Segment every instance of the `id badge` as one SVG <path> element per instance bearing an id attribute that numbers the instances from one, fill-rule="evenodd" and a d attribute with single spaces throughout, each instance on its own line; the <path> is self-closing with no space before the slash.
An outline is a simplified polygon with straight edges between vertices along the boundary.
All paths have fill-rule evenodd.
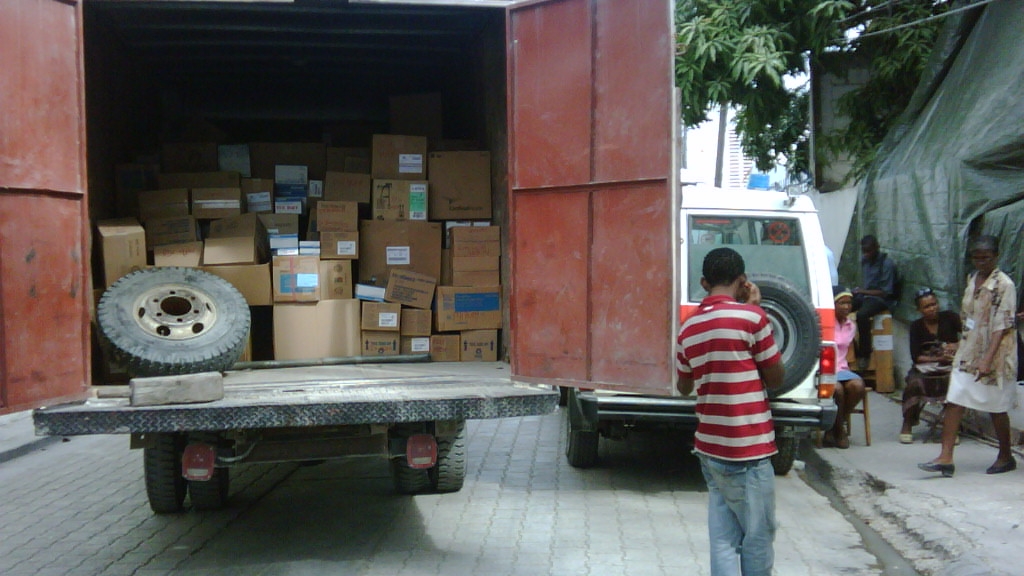
<path id="1" fill-rule="evenodd" d="M 973 330 L 975 327 L 975 320 L 972 318 L 967 318 L 965 322 L 965 328 L 968 332 L 969 331 Z"/>

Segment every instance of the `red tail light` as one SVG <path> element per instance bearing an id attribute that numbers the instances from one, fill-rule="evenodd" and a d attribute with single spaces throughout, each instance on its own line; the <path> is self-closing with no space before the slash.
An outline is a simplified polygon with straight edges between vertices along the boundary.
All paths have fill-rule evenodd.
<path id="1" fill-rule="evenodd" d="M 833 396 L 837 382 L 836 378 L 837 370 L 837 351 L 835 345 L 830 343 L 823 343 L 820 350 L 819 361 L 818 395 L 819 399 L 827 399 Z"/>

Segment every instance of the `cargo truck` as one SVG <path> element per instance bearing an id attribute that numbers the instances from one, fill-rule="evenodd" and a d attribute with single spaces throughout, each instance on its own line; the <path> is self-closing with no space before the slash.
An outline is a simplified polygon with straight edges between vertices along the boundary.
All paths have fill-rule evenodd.
<path id="1" fill-rule="evenodd" d="M 399 491 L 453 490 L 462 485 L 464 420 L 545 413 L 555 408 L 554 386 L 662 399 L 674 397 L 673 341 L 680 322 L 680 201 L 677 158 L 678 119 L 673 91 L 673 8 L 671 0 L 511 0 L 220 2 L 14 0 L 0 5 L 0 98 L 5 104 L 4 139 L 0 140 L 0 239 L 3 378 L 0 411 L 48 404 L 34 413 L 37 433 L 59 435 L 120 433 L 145 450 L 147 493 L 156 512 L 174 512 L 186 507 L 215 508 L 225 503 L 229 467 L 247 461 L 309 460 L 375 453 L 391 459 Z M 216 381 L 224 398 L 200 403 L 132 406 L 130 398 L 106 397 L 91 345 L 92 287 L 104 288 L 90 244 L 95 221 L 135 213 L 135 196 L 124 193 L 114 167 L 173 138 L 216 139 L 211 124 L 240 141 L 326 142 L 333 146 L 359 146 L 372 134 L 420 131 L 441 147 L 460 149 L 468 142 L 490 152 L 493 223 L 501 226 L 502 347 L 509 364 L 379 363 L 222 371 L 217 362 L 194 362 L 205 374 L 172 376 L 171 385 L 197 390 Z M 396 97 L 435 94 L 444 112 L 429 126 L 394 115 Z M 826 426 L 829 405 L 808 402 L 802 427 Z M 121 320 L 129 326 L 172 340 L 177 332 L 160 324 Z M 193 284 L 188 275 L 179 284 L 218 305 L 204 278 Z M 570 434 L 608 431 L 572 417 Z M 159 284 L 123 290 L 117 300 L 154 290 L 166 297 Z M 790 343 L 818 355 L 820 341 Z M 626 424 L 659 416 L 635 411 Z M 693 412 L 685 402 L 671 409 Z"/>

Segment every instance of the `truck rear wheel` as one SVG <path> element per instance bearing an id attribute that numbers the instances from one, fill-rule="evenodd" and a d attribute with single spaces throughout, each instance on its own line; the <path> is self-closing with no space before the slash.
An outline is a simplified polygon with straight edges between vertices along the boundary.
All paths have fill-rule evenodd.
<path id="1" fill-rule="evenodd" d="M 793 436 L 785 437 L 780 437 L 776 436 L 776 441 L 778 452 L 771 458 L 775 474 L 779 476 L 785 476 L 793 467 L 799 442 L 799 438 Z"/>
<path id="2" fill-rule="evenodd" d="M 578 468 L 587 468 L 595 466 L 598 460 L 599 438 L 599 432 L 586 422 L 579 408 L 578 392 L 574 389 L 569 389 L 567 401 L 566 434 L 566 454 L 568 462 L 571 466 Z"/>
<path id="3" fill-rule="evenodd" d="M 768 391 L 769 396 L 773 398 L 781 395 L 799 386 L 817 366 L 821 339 L 820 322 L 816 311 L 808 296 L 783 276 L 755 273 L 748 278 L 759 287 L 762 298 L 761 306 L 765 311 L 771 323 L 775 342 L 780 351 L 785 369 L 783 386 Z"/>
<path id="4" fill-rule="evenodd" d="M 427 469 L 411 468 L 408 464 L 406 458 L 403 454 L 402 456 L 391 459 L 390 464 L 392 479 L 396 491 L 401 494 L 416 494 L 428 491 L 431 486 L 431 480 Z M 404 442 L 410 436 L 426 432 L 426 425 L 421 423 L 395 425 L 390 431 L 389 435 L 396 439 L 400 439 Z"/>
<path id="5" fill-rule="evenodd" d="M 227 370 L 237 361 L 245 345 L 250 323 L 250 312 L 244 297 L 227 281 L 217 276 L 193 268 L 163 267 L 136 271 L 118 280 L 103 294 L 97 309 L 97 321 L 102 344 L 114 361 L 125 366 L 133 376 L 156 376 Z"/>
<path id="6" fill-rule="evenodd" d="M 158 514 L 183 512 L 187 485 L 181 473 L 181 458 L 184 450 L 185 440 L 181 434 L 153 434 L 152 445 L 144 449 L 144 473 L 146 490 L 151 509 Z"/>
<path id="7" fill-rule="evenodd" d="M 187 480 L 189 497 L 191 501 L 192 508 L 198 511 L 220 510 L 224 507 L 228 498 L 230 486 L 230 468 L 214 468 L 213 475 L 210 480 L 204 481 Z M 189 439 L 194 442 L 202 442 L 216 446 L 219 441 L 219 436 L 215 434 L 192 434 Z"/>
<path id="8" fill-rule="evenodd" d="M 427 471 L 433 489 L 438 492 L 457 492 L 463 487 L 466 474 L 466 438 L 465 421 L 458 421 L 456 435 L 436 438 L 438 448 L 436 465 Z"/>

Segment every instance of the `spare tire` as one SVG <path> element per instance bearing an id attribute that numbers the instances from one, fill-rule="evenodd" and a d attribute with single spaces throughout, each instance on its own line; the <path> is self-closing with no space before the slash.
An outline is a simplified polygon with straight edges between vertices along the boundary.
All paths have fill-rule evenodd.
<path id="1" fill-rule="evenodd" d="M 759 287 L 762 299 L 761 306 L 765 311 L 771 323 L 776 344 L 780 351 L 785 372 L 783 386 L 769 391 L 769 397 L 776 397 L 797 387 L 817 368 L 821 338 L 820 320 L 809 296 L 784 277 L 766 274 L 754 273 L 747 277 Z"/>
<path id="2" fill-rule="evenodd" d="M 102 296 L 97 309 L 97 321 L 102 345 L 114 361 L 126 367 L 131 376 L 159 376 L 227 370 L 237 361 L 245 345 L 250 325 L 250 312 L 245 299 L 232 284 L 219 277 L 194 268 L 162 267 L 136 271 L 119 279 Z"/>

